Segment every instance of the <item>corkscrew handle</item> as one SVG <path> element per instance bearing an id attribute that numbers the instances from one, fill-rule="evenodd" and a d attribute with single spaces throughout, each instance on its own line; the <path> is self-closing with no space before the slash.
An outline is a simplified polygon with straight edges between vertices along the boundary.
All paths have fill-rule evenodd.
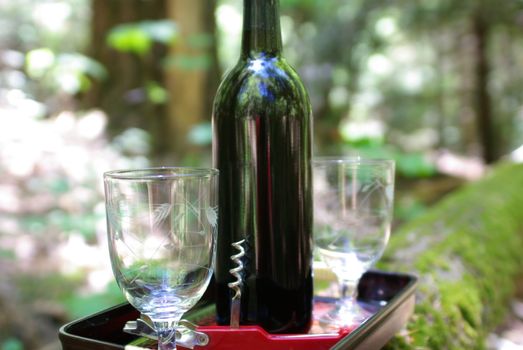
<path id="1" fill-rule="evenodd" d="M 230 328 L 239 328 L 241 300 L 241 289 L 243 282 L 242 274 L 244 267 L 242 259 L 245 255 L 245 250 L 242 246 L 246 239 L 241 239 L 243 240 L 231 243 L 232 247 L 239 251 L 237 254 L 231 256 L 231 259 L 235 265 L 229 272 L 236 278 L 232 283 L 228 283 L 228 287 L 232 289 L 235 293 L 232 298 L 231 302 L 230 323 Z"/>

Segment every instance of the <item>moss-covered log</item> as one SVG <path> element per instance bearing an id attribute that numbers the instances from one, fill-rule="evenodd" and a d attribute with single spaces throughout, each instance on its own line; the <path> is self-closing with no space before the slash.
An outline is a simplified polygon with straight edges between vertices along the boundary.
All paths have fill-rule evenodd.
<path id="1" fill-rule="evenodd" d="M 416 310 L 405 332 L 390 342 L 386 349 L 486 349 L 485 338 L 492 329 L 501 322 L 508 308 L 508 302 L 514 292 L 516 276 L 523 271 L 523 164 L 500 164 L 482 180 L 470 184 L 446 197 L 422 216 L 398 230 L 392 237 L 386 253 L 379 267 L 383 269 L 413 273 L 419 276 Z"/>

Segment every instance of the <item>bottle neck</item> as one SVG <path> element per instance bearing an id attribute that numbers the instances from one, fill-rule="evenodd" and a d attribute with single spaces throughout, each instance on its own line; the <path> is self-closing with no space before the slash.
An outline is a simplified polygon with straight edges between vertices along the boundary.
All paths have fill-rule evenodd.
<path id="1" fill-rule="evenodd" d="M 244 15 L 242 37 L 242 47 L 241 54 L 242 58 L 256 56 L 263 54 L 270 56 L 277 56 L 281 54 L 282 46 L 279 11 L 279 0 L 244 0 Z"/>

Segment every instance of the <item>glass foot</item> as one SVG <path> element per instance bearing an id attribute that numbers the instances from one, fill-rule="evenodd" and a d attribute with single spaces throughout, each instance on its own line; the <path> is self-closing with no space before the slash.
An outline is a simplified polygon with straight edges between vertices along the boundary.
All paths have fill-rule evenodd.
<path id="1" fill-rule="evenodd" d="M 318 322 L 321 328 L 325 331 L 334 331 L 346 329 L 346 330 L 351 331 L 359 326 L 374 314 L 379 308 L 375 306 L 358 302 L 353 302 L 350 300 L 343 300 L 336 303 L 334 308 L 318 317 Z"/>

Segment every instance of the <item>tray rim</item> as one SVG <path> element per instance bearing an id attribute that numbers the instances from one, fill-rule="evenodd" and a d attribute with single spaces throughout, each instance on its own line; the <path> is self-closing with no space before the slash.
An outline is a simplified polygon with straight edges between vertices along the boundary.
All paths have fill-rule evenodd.
<path id="1" fill-rule="evenodd" d="M 383 275 L 408 277 L 410 280 L 402 289 L 402 293 L 397 293 L 379 312 L 374 314 L 361 325 L 344 337 L 333 346 L 330 350 L 342 350 L 349 346 L 357 346 L 362 343 L 365 339 L 364 335 L 373 331 L 386 322 L 388 318 L 394 311 L 403 306 L 404 306 L 407 301 L 412 298 L 413 308 L 415 305 L 415 292 L 418 281 L 418 276 L 410 273 L 390 272 L 379 270 L 369 270 L 369 272 L 377 272 Z M 410 312 L 408 319 L 412 314 Z M 403 327 L 404 323 L 400 326 Z"/>
<path id="2" fill-rule="evenodd" d="M 405 286 L 401 288 L 401 292 L 393 296 L 386 305 L 381 308 L 379 312 L 373 315 L 361 325 L 342 338 L 330 348 L 333 350 L 343 350 L 350 346 L 354 347 L 362 343 L 365 339 L 364 335 L 375 330 L 381 325 L 386 322 L 390 315 L 397 309 L 401 307 L 407 302 L 409 298 L 413 298 L 413 305 L 415 305 L 415 291 L 419 279 L 417 275 L 411 273 L 395 272 L 373 269 L 367 272 L 394 277 L 408 278 L 408 282 Z M 61 342 L 66 339 L 77 344 L 86 343 L 94 339 L 67 332 L 68 330 L 75 325 L 86 321 L 90 319 L 115 310 L 124 307 L 133 307 L 128 302 L 124 302 L 71 321 L 61 326 L 58 332 L 59 338 Z M 97 340 L 97 345 L 107 347 L 107 349 L 114 349 L 117 344 L 101 340 Z M 410 318 L 412 312 L 407 316 Z M 401 327 L 406 325 L 402 323 Z M 296 334 L 288 334 L 292 336 Z"/>
<path id="3" fill-rule="evenodd" d="M 80 323 L 85 322 L 90 319 L 115 310 L 123 307 L 130 306 L 129 302 L 124 302 L 105 309 L 100 310 L 91 314 L 87 315 L 72 321 L 65 324 L 59 328 L 58 335 L 61 342 L 66 337 L 70 340 L 78 343 L 82 342 L 84 343 L 93 339 L 70 333 L 66 330 Z M 114 347 L 114 343 L 98 340 L 97 343 L 108 347 Z"/>

